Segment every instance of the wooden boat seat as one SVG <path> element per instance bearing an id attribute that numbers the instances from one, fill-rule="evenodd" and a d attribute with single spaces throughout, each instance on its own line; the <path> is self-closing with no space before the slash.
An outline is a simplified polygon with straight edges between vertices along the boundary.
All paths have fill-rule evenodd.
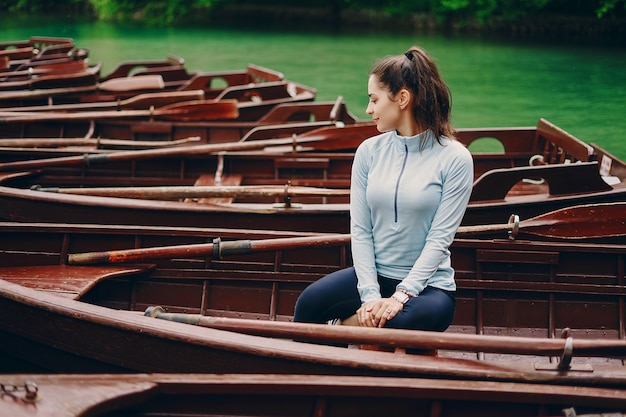
<path id="1" fill-rule="evenodd" d="M 275 170 L 277 171 L 283 169 L 291 169 L 308 170 L 315 169 L 324 171 L 328 170 L 330 163 L 330 158 L 322 157 L 285 157 L 281 158 L 276 158 L 274 161 Z"/>
<path id="2" fill-rule="evenodd" d="M 526 179 L 542 179 L 549 185 L 549 195 L 558 195 L 608 191 L 612 189 L 600 176 L 597 162 L 547 165 L 501 169 L 495 169 L 482 174 L 474 183 L 470 201 L 504 200 L 510 190 L 518 183 Z"/>
<path id="3" fill-rule="evenodd" d="M 168 59 L 166 60 L 131 61 L 124 62 L 120 64 L 111 72 L 105 76 L 101 77 L 99 81 L 103 82 L 111 79 L 136 75 L 137 72 L 147 68 L 155 68 L 164 67 L 168 68 L 176 66 L 182 67 L 184 65 L 175 59 Z"/>
<path id="4" fill-rule="evenodd" d="M 221 180 L 217 184 L 214 175 L 208 174 L 202 174 L 196 181 L 193 185 L 200 186 L 213 186 L 217 185 L 230 186 L 236 186 L 241 185 L 242 179 L 242 175 L 230 175 L 222 176 Z M 228 204 L 233 202 L 233 198 L 202 198 L 195 200 L 192 200 L 202 204 Z M 191 199 L 187 199 L 184 201 L 192 201 Z"/>
<path id="5" fill-rule="evenodd" d="M 252 82 L 256 83 L 265 82 L 284 81 L 284 74 L 269 68 L 253 64 L 247 64 L 246 72 L 249 76 Z"/>
<path id="6" fill-rule="evenodd" d="M 316 121 L 314 122 L 288 122 L 290 123 L 280 122 L 276 124 L 264 125 L 257 126 L 249 130 L 246 134 L 241 137 L 241 142 L 247 141 L 267 139 L 274 139 L 284 137 L 292 137 L 295 135 L 303 134 L 316 128 L 335 126 L 335 122 L 331 121 Z M 282 149 L 290 151 L 297 146 L 295 139 L 293 145 L 285 145 Z M 276 146 L 271 148 L 277 150 L 282 148 L 280 147 Z"/>
<path id="7" fill-rule="evenodd" d="M 356 122 L 356 117 L 348 111 L 342 96 L 340 96 L 333 102 L 303 102 L 279 104 L 274 107 L 258 121 L 263 124 L 271 124 L 275 125 L 283 123 L 301 121 L 299 122 L 325 121 L 334 123 L 340 121 L 351 124 Z"/>
<path id="8" fill-rule="evenodd" d="M 0 56 L 6 57 L 10 60 L 19 60 L 28 59 L 32 57 L 34 53 L 33 47 L 29 46 L 28 47 L 16 48 L 12 49 L 0 50 Z"/>
<path id="9" fill-rule="evenodd" d="M 261 102 L 265 100 L 270 100 L 291 98 L 288 89 L 288 83 L 285 81 L 279 81 L 273 82 L 249 85 L 238 85 L 225 88 L 215 99 L 216 100 L 234 99 L 240 102 Z"/>
<path id="10" fill-rule="evenodd" d="M 543 162 L 547 164 L 565 163 L 568 159 L 571 162 L 581 161 L 582 162 L 594 161 L 594 151 L 592 147 L 544 119 L 540 119 L 537 123 L 533 149 L 542 149 Z"/>
<path id="11" fill-rule="evenodd" d="M 144 273 L 154 268 L 154 264 L 142 264 L 140 265 L 115 265 L 93 266 L 51 265 L 0 267 L 0 276 L 3 280 L 34 289 L 53 293 L 57 295 L 73 299 L 79 299 L 98 283 L 110 278 Z"/>
<path id="12" fill-rule="evenodd" d="M 185 68 L 178 65 L 171 66 L 163 67 L 158 67 L 146 68 L 133 74 L 133 76 L 152 75 L 161 75 L 165 83 L 172 83 L 172 86 L 177 86 L 181 84 L 181 82 L 186 82 L 191 78 L 191 74 L 189 74 Z"/>
<path id="13" fill-rule="evenodd" d="M 200 90 L 198 89 L 204 90 L 208 97 L 209 98 L 215 98 L 226 88 L 230 86 L 249 84 L 251 80 L 246 72 L 211 72 L 209 73 L 199 73 L 191 75 L 188 80 L 177 87 L 178 91 Z"/>

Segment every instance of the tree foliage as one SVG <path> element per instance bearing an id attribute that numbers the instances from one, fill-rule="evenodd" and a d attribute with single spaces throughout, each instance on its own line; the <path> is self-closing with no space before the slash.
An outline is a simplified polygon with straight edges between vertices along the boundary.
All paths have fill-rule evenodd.
<path id="1" fill-rule="evenodd" d="M 602 17 L 602 16 L 614 13 L 623 15 L 626 14 L 626 1 L 622 0 L 605 0 L 600 3 L 598 10 L 597 8 L 597 13 L 598 17 Z M 619 5 L 621 2 L 622 10 L 619 9 Z"/>
<path id="2" fill-rule="evenodd" d="M 261 6 L 322 9 L 327 9 L 334 13 L 353 10 L 364 10 L 385 13 L 392 16 L 401 16 L 413 13 L 424 13 L 436 16 L 442 20 L 451 19 L 473 21 L 485 24 L 494 19 L 512 19 L 545 14 L 560 15 L 572 15 L 601 18 L 616 17 L 626 17 L 626 0 L 397 0 L 389 2 L 382 2 L 378 0 L 65 0 L 61 2 L 53 0 L 0 0 L 0 7 L 9 13 L 80 12 L 84 15 L 92 15 L 97 19 L 113 21 L 139 21 L 146 24 L 174 25 L 209 16 L 214 6 L 253 4 L 257 7 Z"/>
<path id="3" fill-rule="evenodd" d="M 178 23 L 184 22 L 199 14 L 208 14 L 213 1 L 209 0 L 162 0 L 158 1 L 150 0 L 86 0 L 91 3 L 97 14 L 99 19 L 109 21 L 141 21 L 147 24 L 157 24 L 172 25 Z"/>
<path id="4" fill-rule="evenodd" d="M 45 13 L 49 14 L 51 12 L 63 14 L 64 13 L 91 13 L 92 11 L 91 5 L 89 0 L 65 0 L 61 2 L 53 0 L 0 0 L 0 10 L 6 13 Z"/>

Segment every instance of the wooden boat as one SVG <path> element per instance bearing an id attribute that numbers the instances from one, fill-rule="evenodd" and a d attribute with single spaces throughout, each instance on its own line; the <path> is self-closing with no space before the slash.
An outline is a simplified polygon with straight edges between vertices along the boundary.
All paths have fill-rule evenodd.
<path id="1" fill-rule="evenodd" d="M 315 90 L 302 85 L 292 88 L 293 82 L 282 81 L 278 82 L 227 88 L 212 101 L 218 101 L 237 100 L 239 112 L 235 117 L 242 121 L 254 121 L 263 116 L 277 104 L 307 102 L 313 101 L 315 97 Z M 71 113 L 65 112 L 36 112 L 18 111 L 0 112 L 4 124 L 23 128 L 23 124 L 28 124 L 33 132 L 48 128 L 47 124 L 55 123 L 65 126 L 83 122 L 107 120 L 117 118 L 125 120 L 123 110 L 112 109 L 108 111 L 100 110 Z M 159 77 L 146 76 L 146 78 L 137 77 L 137 81 L 146 82 L 136 86 L 133 80 L 124 79 L 122 80 L 114 79 L 107 82 L 116 84 L 120 81 L 125 84 L 130 84 L 131 88 L 140 88 L 132 94 L 154 91 L 160 91 L 163 83 Z M 150 120 L 158 118 L 158 114 L 153 115 L 148 113 L 143 119 Z M 157 86 L 148 90 L 144 89 L 146 83 L 151 87 Z M 202 118 L 192 119 L 191 120 L 203 120 Z M 232 117 L 222 117 L 227 120 Z M 129 125 L 126 130 L 130 129 Z"/>
<path id="2" fill-rule="evenodd" d="M 7 162 L 0 165 L 1 171 L 32 170 L 28 172 L 8 174 L 0 181 L 0 217 L 6 220 L 125 224 L 142 224 L 217 227 L 236 227 L 347 233 L 349 224 L 347 196 L 292 197 L 286 194 L 270 199 L 188 199 L 181 201 L 151 200 L 76 194 L 97 194 L 90 187 L 281 185 L 348 188 L 352 156 L 351 152 L 322 152 L 334 148 L 353 148 L 376 128 L 371 124 L 355 124 L 350 126 L 314 130 L 294 138 L 202 145 L 196 147 L 60 157 L 56 159 Z M 504 222 L 514 213 L 523 220 L 567 206 L 624 201 L 625 166 L 623 162 L 599 148 L 588 145 L 541 119 L 535 129 L 471 129 L 460 131 L 459 138 L 469 146 L 483 137 L 498 137 L 505 146 L 505 152 L 493 154 L 474 153 L 476 174 L 474 189 L 463 225 Z M 279 151 L 248 152 L 249 149 L 283 144 Z M 538 157 L 546 161 L 544 165 L 530 166 L 528 161 Z M 293 152 L 301 146 L 315 151 Z M 611 185 L 603 177 L 610 177 L 618 181 Z M 35 185 L 52 192 L 30 189 Z M 83 190 L 63 190 L 64 186 Z M 129 191 L 119 188 L 119 196 Z"/>
<path id="3" fill-rule="evenodd" d="M 100 88 L 96 91 L 84 91 L 85 89 L 67 89 L 58 91 L 54 94 L 49 94 L 46 104 L 36 105 L 38 93 L 15 95 L 26 98 L 26 105 L 2 108 L 3 112 L 15 111 L 24 112 L 78 112 L 105 108 L 120 109 L 137 107 L 126 102 L 133 101 L 131 95 L 137 90 L 157 89 L 159 93 L 168 94 L 199 90 L 203 92 L 203 97 L 210 99 L 216 98 L 228 88 L 243 88 L 262 83 L 286 81 L 283 74 L 265 67 L 250 64 L 243 70 L 188 73 L 184 66 L 184 59 L 170 55 L 166 60 L 142 60 L 122 62 L 110 73 L 97 79 Z M 70 62 L 56 62 L 9 73 L 5 72 L 0 74 L 0 81 L 6 78 L 23 76 L 30 80 L 34 74 L 46 74 L 64 72 L 75 72 L 74 67 L 84 71 L 87 67 L 85 61 L 72 61 Z M 156 79 L 160 82 L 147 84 L 143 81 Z M 159 102 L 151 104 L 157 106 Z M 29 95 L 33 100 L 29 101 Z M 7 93 L 5 98 L 9 98 Z"/>
<path id="4" fill-rule="evenodd" d="M 0 73 L 0 107 L 9 108 L 13 111 L 42 111 L 49 112 L 90 110 L 93 104 L 110 104 L 114 106 L 121 100 L 127 100 L 138 93 L 157 92 L 181 92 L 202 90 L 206 99 L 235 98 L 241 101 L 256 102 L 256 106 L 244 106 L 245 117 L 252 120 L 265 113 L 276 101 L 283 102 L 312 101 L 315 95 L 314 89 L 285 79 L 282 73 L 261 66 L 250 64 L 243 70 L 207 72 L 187 72 L 182 58 L 171 56 L 164 60 L 142 60 L 123 62 L 107 75 L 99 76 L 100 63 L 92 69 L 86 66 L 85 54 L 69 53 L 74 50 L 73 41 L 68 38 L 32 38 L 28 41 L 7 42 L 0 45 L 0 56 L 6 56 L 7 70 Z M 72 61 L 64 60 L 51 52 L 53 48 L 72 57 Z M 10 69 L 8 64 L 10 57 L 23 59 Z M 29 56 L 35 52 L 50 58 L 45 61 Z M 45 51 L 38 52 L 37 45 L 46 46 Z M 274 100 L 275 102 L 259 103 L 263 100 Z M 18 91 L 25 88 L 30 91 Z"/>
<path id="5" fill-rule="evenodd" d="M 157 90 L 161 92 L 174 92 L 198 90 L 204 91 L 207 98 L 216 98 L 227 89 L 243 88 L 262 83 L 287 81 L 282 73 L 265 67 L 250 64 L 243 70 L 204 72 L 187 72 L 182 58 L 171 56 L 164 60 L 142 60 L 121 62 L 111 73 L 97 78 L 98 88 L 69 88 L 42 91 L 36 90 L 28 93 L 16 91 L 12 95 L 11 91 L 0 94 L 4 101 L 0 101 L 3 106 L 3 111 L 12 111 L 31 112 L 84 111 L 105 105 L 113 105 L 120 100 L 127 100 L 139 90 Z M 36 72 L 48 73 L 53 63 L 27 69 L 27 75 L 31 76 Z M 23 104 L 16 104 L 9 108 L 10 100 L 23 100 Z M 146 83 L 146 80 L 155 80 L 159 82 Z M 1 76 L 6 77 L 11 74 L 4 72 Z M 21 71 L 15 71 L 18 75 Z"/>
<path id="6" fill-rule="evenodd" d="M 91 103 L 115 103 L 141 93 L 194 91 L 199 90 L 204 91 L 206 99 L 221 100 L 236 100 L 241 102 L 239 119 L 252 121 L 261 117 L 277 104 L 288 103 L 310 102 L 315 99 L 316 92 L 314 88 L 292 81 L 281 79 L 283 74 L 261 67 L 249 65 L 244 77 L 249 76 L 266 81 L 217 87 L 214 83 L 242 81 L 241 71 L 199 74 L 184 82 L 180 81 L 165 83 L 163 76 L 157 71 L 166 72 L 164 68 L 157 68 L 150 74 L 127 77 L 112 78 L 105 81 L 88 80 L 79 84 L 55 86 L 54 83 L 62 82 L 63 78 L 71 78 L 75 74 L 42 76 L 37 79 L 46 84 L 40 88 L 32 84 L 39 81 L 26 80 L 27 87 L 37 89 L 0 91 L 0 107 L 12 107 L 12 111 L 1 112 L 4 124 L 22 126 L 24 122 L 28 122 L 30 131 L 37 132 L 48 129 L 46 125 L 54 122 L 59 126 L 65 126 L 100 118 L 97 114 L 87 114 Z M 69 110 L 86 110 L 79 114 L 67 115 Z M 34 107 L 36 111 L 30 111 L 28 107 Z M 49 105 L 56 102 L 61 106 Z M 61 111 L 65 117 L 60 116 Z"/>
<path id="7" fill-rule="evenodd" d="M 170 94 L 192 101 L 175 102 L 163 107 L 146 110 L 108 110 L 78 113 L 66 116 L 61 114 L 47 115 L 53 119 L 46 122 L 29 122 L 32 113 L 21 117 L 17 112 L 10 113 L 20 118 L 3 125 L 0 137 L 23 139 L 23 145 L 29 147 L 29 139 L 64 138 L 68 141 L 75 138 L 88 139 L 105 138 L 146 141 L 165 142 L 197 137 L 203 143 L 218 143 L 238 141 L 245 135 L 250 138 L 290 136 L 337 123 L 353 124 L 359 121 L 347 108 L 341 95 L 334 101 L 293 101 L 289 98 L 270 95 L 267 101 L 240 101 L 241 97 L 225 94 L 218 99 L 206 100 L 201 89 Z M 162 99 L 161 95 L 152 94 L 147 97 L 143 94 L 130 99 L 127 103 L 144 103 Z M 269 93 L 277 87 L 284 92 L 284 84 L 265 83 L 262 87 L 247 87 Z M 200 98 L 197 102 L 189 96 Z M 159 112 L 166 114 L 159 116 Z"/>
<path id="8" fill-rule="evenodd" d="M 17 92 L 36 89 L 49 89 L 69 87 L 81 87 L 95 83 L 99 79 L 102 63 L 89 65 L 87 58 L 88 51 L 76 48 L 70 38 L 42 38 L 32 38 L 28 41 L 9 42 L 0 44 L 0 94 L 9 94 L 13 91 Z"/>
<path id="9" fill-rule="evenodd" d="M 624 324 L 624 245 L 468 239 L 457 239 L 451 251 L 458 278 L 457 313 L 452 328 L 442 333 L 290 323 L 295 301 L 302 288 L 326 273 L 351 264 L 346 237 L 278 231 L 129 226 L 4 223 L 0 225 L 0 309 L 4 313 L 0 326 L 0 368 L 5 372 L 174 372 L 326 374 L 428 377 L 453 379 L 624 387 L 626 383 Z M 77 264 L 74 260 L 86 252 L 159 249 L 173 244 L 180 252 L 162 257 L 125 258 L 128 263 Z M 190 252 L 188 245 L 210 246 L 211 252 Z M 319 343 L 369 347 L 360 349 L 319 345 Z M 165 320 L 157 307 L 165 308 L 175 321 Z M 407 354 L 406 348 L 430 354 Z"/>
<path id="10" fill-rule="evenodd" d="M 87 60 L 53 60 L 49 62 L 42 63 L 34 67 L 29 67 L 26 69 L 19 69 L 12 71 L 6 71 L 0 72 L 0 84 L 3 89 L 8 89 L 5 83 L 13 81 L 27 81 L 37 77 L 53 75 L 71 74 L 84 72 L 90 69 Z"/>
<path id="11" fill-rule="evenodd" d="M 34 36 L 26 40 L 0 42 L 0 74 L 17 70 L 31 68 L 58 62 L 66 62 L 76 60 L 84 60 L 88 55 L 89 50 L 82 48 L 76 48 L 72 39 L 63 37 L 50 37 Z"/>
<path id="12" fill-rule="evenodd" d="M 622 417 L 626 404 L 624 388 L 565 387 L 520 383 L 496 383 L 480 381 L 455 381 L 436 379 L 303 375 L 130 374 L 62 375 L 38 374 L 34 375 L 6 375 L 3 382 L 15 387 L 18 393 L 4 396 L 0 402 L 12 417 L 41 416 L 70 417 L 87 416 L 143 416 L 152 414 L 157 410 L 160 415 L 173 417 L 194 416 L 231 416 L 266 417 L 290 415 L 327 417 L 381 415 L 392 414 L 399 417 L 421 415 L 448 417 L 467 416 L 470 409 L 474 415 L 489 416 L 549 416 L 580 417 L 603 416 Z"/>
<path id="13" fill-rule="evenodd" d="M 63 66 L 64 71 L 46 71 L 42 73 L 42 70 L 55 66 L 49 63 L 38 71 L 27 71 L 24 75 L 19 70 L 17 74 L 4 74 L 4 79 L 0 80 L 0 92 L 12 92 L 27 91 L 35 89 L 47 89 L 71 87 L 80 87 L 88 85 L 93 85 L 97 82 L 102 65 L 98 64 L 87 66 L 83 60 L 84 66 Z"/>
<path id="14" fill-rule="evenodd" d="M 11 106 L 27 106 L 28 111 L 44 110 L 49 111 L 65 111 L 72 108 L 76 111 L 89 108 L 89 104 L 96 105 L 120 100 L 116 94 L 131 95 L 138 90 L 161 89 L 171 86 L 170 79 L 176 74 L 185 73 L 190 78 L 195 74 L 187 74 L 184 68 L 184 59 L 170 55 L 166 60 L 139 60 L 122 62 L 111 72 L 104 76 L 100 75 L 99 69 L 102 65 L 101 62 L 89 68 L 85 54 L 77 55 L 72 49 L 66 57 L 53 56 L 49 59 L 27 60 L 22 62 L 14 69 L 0 72 L 0 81 L 32 81 L 27 87 L 36 90 L 29 92 L 22 92 L 9 89 L 10 84 L 0 83 L 5 91 L 1 93 L 6 100 L 0 102 L 3 111 L 27 111 L 22 107 L 7 107 Z M 84 72 L 91 68 L 98 68 L 87 81 L 82 84 L 70 83 L 62 88 L 54 88 L 54 79 L 49 75 L 67 75 Z M 33 47 L 17 48 L 4 51 L 8 54 L 26 49 L 30 51 Z M 49 81 L 38 79 L 42 76 L 48 76 Z M 98 89 L 94 91 L 93 85 L 97 82 Z M 59 50 L 59 44 L 53 47 Z M 48 51 L 51 45 L 43 50 Z M 42 56 L 52 56 L 48 53 Z"/>
<path id="15" fill-rule="evenodd" d="M 121 62 L 115 69 L 105 76 L 100 75 L 101 63 L 89 66 L 85 56 L 70 55 L 66 58 L 57 57 L 53 59 L 28 61 L 22 63 L 13 70 L 0 71 L 0 91 L 15 91 L 20 89 L 20 81 L 28 90 L 46 88 L 49 93 L 45 105 L 36 106 L 38 93 L 17 93 L 26 98 L 22 107 L 6 107 L 10 102 L 0 103 L 3 107 L 1 111 L 48 111 L 87 110 L 97 105 L 110 104 L 114 107 L 119 98 L 113 95 L 111 86 L 118 82 L 117 92 L 124 86 L 129 90 L 125 93 L 130 95 L 134 90 L 154 88 L 170 90 L 189 81 L 196 73 L 188 74 L 184 67 L 184 59 L 170 55 L 164 60 L 141 60 Z M 236 72 L 228 72 L 221 79 L 217 73 L 215 78 L 227 86 L 232 85 L 226 82 L 238 76 Z M 97 92 L 84 92 L 89 89 L 83 87 L 97 82 L 99 87 Z M 160 83 L 145 84 L 142 80 L 158 77 Z M 78 77 L 81 83 L 73 82 L 71 77 Z M 7 52 L 17 51 L 20 49 L 11 49 Z M 31 95 L 33 100 L 28 100 Z M 55 77 L 59 78 L 57 83 Z"/>
<path id="16" fill-rule="evenodd" d="M 309 160 L 318 157 L 329 160 L 351 158 L 354 150 L 364 139 L 379 134 L 374 123 L 357 120 L 347 109 L 340 95 L 335 102 L 301 104 L 296 106 L 282 105 L 274 109 L 261 126 L 257 126 L 238 137 L 229 135 L 224 139 L 223 126 L 218 135 L 210 138 L 212 142 L 224 143 L 236 141 L 240 142 L 289 136 L 294 139 L 281 147 L 266 145 L 260 154 L 270 158 L 274 157 L 283 158 L 286 153 L 295 158 L 300 155 Z M 494 170 L 512 168 L 525 168 L 548 165 L 593 162 L 599 158 L 593 145 L 588 145 L 544 119 L 540 119 L 535 127 L 501 128 L 462 128 L 457 132 L 458 139 L 471 150 L 474 158 L 476 179 L 488 171 L 493 171 L 489 177 L 498 177 Z M 0 161 L 6 162 L 77 155 L 82 156 L 86 153 L 101 153 L 100 148 L 86 148 L 82 145 L 77 149 L 72 149 L 72 140 L 76 137 L 62 141 L 57 139 L 22 140 L 18 138 L 0 139 Z M 207 151 L 190 147 L 189 151 L 179 150 L 172 154 L 155 155 L 138 153 L 134 158 L 131 154 L 124 158 L 137 165 L 156 158 L 171 159 L 162 165 L 168 166 L 180 158 L 179 166 L 192 164 L 192 158 L 215 158 Z M 62 160 L 20 165 L 0 166 L 1 171 L 63 167 L 67 170 L 72 161 Z M 219 153 L 231 161 L 258 157 L 257 153 L 249 150 L 235 152 L 224 147 Z M 256 168 L 248 167 L 255 177 L 271 180 L 277 167 L 269 167 L 268 172 L 258 172 Z M 300 130 L 288 128 L 285 133 L 282 125 L 300 119 L 303 126 Z M 175 135 L 181 139 L 198 136 L 202 141 L 207 136 L 198 131 L 188 131 L 187 135 Z M 234 165 L 227 174 L 238 175 L 240 163 L 228 161 L 228 165 Z M 335 174 L 349 179 L 349 166 L 341 172 L 336 170 Z M 609 159 L 607 173 L 611 168 L 619 173 L 618 160 L 612 168 Z M 99 165 L 89 164 L 88 171 L 102 169 Z M 492 151 L 481 151 L 486 142 L 492 146 Z M 157 137 L 157 143 L 167 143 L 167 137 Z M 213 168 L 216 164 L 203 160 L 203 165 Z M 535 186 L 525 185 L 525 188 L 546 188 Z M 314 119 L 318 121 L 306 123 L 305 119 Z M 91 139 L 93 133 L 80 139 Z M 151 138 L 135 136 L 134 140 Z M 142 173 L 140 177 L 147 177 L 149 173 Z M 175 168 L 177 177 L 181 168 Z M 523 184 L 514 184 L 516 189 Z M 328 171 L 323 176 L 331 176 Z M 83 173 L 86 167 L 80 166 Z M 101 138 L 116 136 L 97 136 Z M 108 173 L 112 168 L 106 167 Z M 134 174 L 127 172 L 125 176 Z"/>

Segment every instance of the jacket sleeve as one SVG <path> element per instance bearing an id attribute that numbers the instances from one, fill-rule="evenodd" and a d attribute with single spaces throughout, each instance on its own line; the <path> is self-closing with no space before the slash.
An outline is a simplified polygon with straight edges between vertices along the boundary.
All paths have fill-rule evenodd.
<path id="1" fill-rule="evenodd" d="M 362 303 L 376 300 L 381 298 L 380 288 L 378 282 L 376 269 L 372 231 L 372 225 L 370 209 L 366 199 L 366 193 L 370 159 L 368 148 L 365 141 L 356 151 L 353 163 L 351 177 L 350 207 L 351 223 L 351 245 L 353 261 L 358 281 L 357 287 Z"/>
<path id="2" fill-rule="evenodd" d="M 430 278 L 434 275 L 444 259 L 449 256 L 449 248 L 453 241 L 457 230 L 460 225 L 470 198 L 473 182 L 473 161 L 471 153 L 465 148 L 458 151 L 454 158 L 447 162 L 442 172 L 442 191 L 440 203 L 436 211 L 423 249 L 406 278 L 397 286 L 416 297 L 425 287 Z"/>

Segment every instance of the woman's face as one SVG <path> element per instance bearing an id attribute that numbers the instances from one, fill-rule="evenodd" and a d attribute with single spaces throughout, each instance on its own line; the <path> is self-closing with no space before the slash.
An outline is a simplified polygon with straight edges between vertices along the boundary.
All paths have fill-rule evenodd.
<path id="1" fill-rule="evenodd" d="M 376 75 L 370 75 L 368 82 L 368 90 L 369 102 L 366 111 L 367 114 L 371 115 L 373 120 L 376 124 L 379 132 L 384 132 L 397 129 L 400 122 L 401 109 L 398 101 L 394 101 L 390 98 L 389 91 L 380 84 Z"/>

